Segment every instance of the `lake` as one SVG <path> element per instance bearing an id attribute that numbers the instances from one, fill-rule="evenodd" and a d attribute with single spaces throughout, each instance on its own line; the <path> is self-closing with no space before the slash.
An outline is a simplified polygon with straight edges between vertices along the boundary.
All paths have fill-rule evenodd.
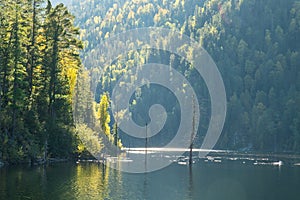
<path id="1" fill-rule="evenodd" d="M 15 166 L 6 167 L 0 169 L 0 199 L 62 199 L 66 200 L 77 199 L 127 199 L 131 200 L 138 199 L 153 199 L 157 200 L 164 199 L 180 200 L 185 199 L 195 199 L 212 200 L 218 199 L 243 200 L 247 199 L 251 200 L 256 199 L 300 199 L 300 166 L 285 166 L 257 165 L 246 163 L 227 162 L 223 163 L 213 163 L 197 162 L 191 169 L 187 166 L 175 163 L 161 170 L 145 174 L 131 174 L 118 171 L 106 166 L 101 163 L 82 163 L 78 164 L 68 163 L 53 164 L 46 166 L 37 166 L 33 167 Z"/>

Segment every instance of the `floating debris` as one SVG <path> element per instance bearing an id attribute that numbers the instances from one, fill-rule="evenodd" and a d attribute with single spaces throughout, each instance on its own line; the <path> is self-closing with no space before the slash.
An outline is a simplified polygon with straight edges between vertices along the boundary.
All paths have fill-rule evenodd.
<path id="1" fill-rule="evenodd" d="M 296 163 L 293 165 L 297 166 L 300 166 L 300 163 Z"/>
<path id="2" fill-rule="evenodd" d="M 259 162 L 257 161 L 253 164 L 256 165 L 269 165 L 278 166 L 282 166 L 283 164 L 283 162 L 282 161 L 272 162 Z"/>

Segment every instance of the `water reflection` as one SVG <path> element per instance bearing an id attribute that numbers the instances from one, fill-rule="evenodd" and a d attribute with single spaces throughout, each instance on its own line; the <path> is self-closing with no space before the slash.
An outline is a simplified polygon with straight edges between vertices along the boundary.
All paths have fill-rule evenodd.
<path id="1" fill-rule="evenodd" d="M 192 196 L 193 188 L 193 170 L 192 172 L 193 168 L 191 164 L 189 167 L 189 180 L 188 195 L 188 199 L 192 199 L 193 195 Z"/>
<path id="2" fill-rule="evenodd" d="M 109 192 L 109 186 L 108 188 L 109 180 L 109 174 L 108 176 L 109 171 L 109 167 L 105 167 L 103 164 L 87 164 L 83 165 L 77 165 L 76 168 L 76 176 L 74 176 L 75 181 L 72 181 L 76 199 L 103 199 L 108 198 Z"/>
<path id="3" fill-rule="evenodd" d="M 147 175 L 149 174 L 145 173 L 144 176 L 144 182 L 143 187 L 144 185 L 143 190 L 143 195 L 144 199 L 149 199 L 148 190 L 149 190 L 148 187 L 148 176 Z"/>
<path id="4" fill-rule="evenodd" d="M 253 199 L 296 199 L 300 195 L 299 191 L 300 185 L 300 167 L 288 167 L 282 166 L 278 171 L 278 167 L 270 166 L 262 166 L 234 164 L 196 164 L 191 167 L 174 164 L 164 169 L 152 173 L 142 174 L 133 174 L 123 173 L 102 164 L 91 163 L 69 164 L 64 163 L 46 166 L 30 167 L 12 167 L 0 169 L 0 199 L 62 199 L 67 200 L 80 199 L 93 199 L 102 200 L 107 199 L 111 200 L 120 199 L 178 199 L 182 200 L 201 199 L 207 200 L 216 199 L 228 199 L 232 200 Z"/>

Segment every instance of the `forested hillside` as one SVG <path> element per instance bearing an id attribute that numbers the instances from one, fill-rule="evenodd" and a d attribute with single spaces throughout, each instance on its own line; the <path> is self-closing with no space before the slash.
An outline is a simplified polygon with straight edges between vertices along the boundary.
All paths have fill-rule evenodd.
<path id="1" fill-rule="evenodd" d="M 112 89 L 121 75 L 125 74 L 134 65 L 150 62 L 169 64 L 186 76 L 193 84 L 198 96 L 201 108 L 202 123 L 199 130 L 198 143 L 201 143 L 201 133 L 205 132 L 210 113 L 209 103 L 209 97 L 200 77 L 196 75 L 191 66 L 170 53 L 152 50 L 150 51 L 128 52 L 110 66 L 99 66 L 97 58 L 91 56 L 98 48 L 102 41 L 117 33 L 136 28 L 145 27 L 162 27 L 172 29 L 189 36 L 200 43 L 212 56 L 222 74 L 226 89 L 228 104 L 228 110 L 226 123 L 217 148 L 262 151 L 300 151 L 300 37 L 300 2 L 293 0 L 215 0 L 198 1 L 194 0 L 173 0 L 169 1 L 159 0 L 136 0 L 132 1 L 116 0 L 86 0 L 84 1 L 74 1 L 70 7 L 76 17 L 76 24 L 81 28 L 80 37 L 84 42 L 85 47 L 81 54 L 85 66 L 92 74 L 92 82 L 98 81 L 96 76 L 100 69 L 105 69 L 105 75 L 101 79 L 96 91 L 96 100 L 103 93 L 108 92 L 111 96 Z M 151 145 L 164 145 L 171 137 L 170 133 L 175 133 L 178 127 L 176 125 L 181 114 L 173 111 L 177 104 L 172 95 L 153 86 L 149 88 L 142 88 L 140 93 L 135 95 L 132 100 L 132 112 L 136 122 L 142 124 L 148 119 L 142 119 L 139 113 L 147 113 L 150 105 L 156 103 L 164 104 L 168 114 L 168 120 L 172 126 L 166 126 Z M 130 144 L 130 139 L 121 133 L 125 146 Z M 114 124 L 112 119 L 110 125 Z"/>
<path id="2" fill-rule="evenodd" d="M 206 0 L 202 1 L 190 0 L 135 0 L 131 1 L 119 0 L 88 0 L 67 2 L 68 9 L 58 1 L 53 1 L 53 6 L 47 0 L 0 0 L 0 160 L 13 162 L 42 160 L 51 157 L 69 158 L 80 154 L 86 150 L 86 144 L 93 154 L 103 148 L 109 149 L 113 146 L 144 146 L 144 141 L 130 137 L 121 131 L 117 134 L 117 126 L 110 110 L 110 100 L 113 88 L 124 74 L 130 79 L 134 80 L 134 74 L 129 70 L 134 66 L 150 63 L 161 63 L 172 67 L 185 76 L 196 92 L 200 105 L 201 119 L 195 146 L 200 147 L 208 125 L 211 113 L 210 97 L 206 86 L 202 78 L 195 70 L 193 65 L 177 55 L 162 50 L 148 49 L 146 45 L 136 52 L 125 52 L 108 66 L 99 64 L 105 57 L 99 48 L 103 41 L 118 33 L 137 28 L 148 27 L 162 27 L 177 31 L 200 43 L 214 59 L 221 73 L 225 86 L 228 105 L 226 123 L 216 148 L 228 149 L 281 152 L 300 152 L 300 1 L 294 0 Z M 167 112 L 167 123 L 160 133 L 149 139 L 149 146 L 163 146 L 169 142 L 176 133 L 180 119 L 179 105 L 173 93 L 163 87 L 151 84 L 140 88 L 131 99 L 130 110 L 135 121 L 142 126 L 149 122 L 148 110 L 152 104 L 162 104 Z M 184 46 L 179 49 L 187 55 L 192 54 L 188 47 Z M 162 43 L 169 38 L 161 38 Z"/>

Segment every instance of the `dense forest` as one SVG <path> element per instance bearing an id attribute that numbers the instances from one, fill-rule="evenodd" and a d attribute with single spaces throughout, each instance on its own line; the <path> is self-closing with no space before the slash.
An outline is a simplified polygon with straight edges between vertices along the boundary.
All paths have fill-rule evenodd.
<path id="1" fill-rule="evenodd" d="M 91 73 L 91 82 L 99 82 L 96 88 L 96 100 L 103 93 L 108 92 L 111 96 L 112 90 L 120 77 L 129 72 L 132 66 L 150 62 L 169 64 L 186 76 L 193 86 L 201 103 L 201 121 L 196 143 L 200 146 L 206 129 L 210 113 L 209 97 L 201 79 L 189 64 L 172 54 L 165 52 L 152 50 L 148 51 L 128 52 L 109 66 L 99 65 L 99 52 L 99 44 L 111 36 L 131 29 L 145 27 L 163 27 L 178 31 L 199 42 L 213 58 L 222 74 L 226 89 L 228 104 L 228 110 L 226 122 L 223 132 L 218 144 L 218 148 L 242 150 L 288 152 L 300 152 L 300 74 L 299 70 L 300 60 L 300 2 L 293 0 L 223 0 L 219 1 L 213 0 L 200 1 L 190 0 L 181 1 L 137 0 L 132 1 L 116 0 L 87 0 L 85 1 L 74 1 L 70 7 L 76 17 L 75 23 L 81 28 L 80 37 L 84 42 L 85 48 L 81 55 L 84 65 Z M 163 88 L 152 86 L 148 88 L 142 88 L 132 99 L 131 111 L 136 122 L 141 125 L 147 121 L 147 115 L 150 105 L 157 103 L 163 104 L 168 113 L 168 122 L 160 134 L 150 140 L 153 146 L 165 145 L 176 131 L 180 113 L 176 113 L 176 100 L 171 99 L 175 97 Z M 138 141 L 128 137 L 124 134 L 120 133 L 124 145 L 129 146 L 133 143 L 141 145 Z M 97 81 L 97 75 L 103 68 L 106 74 Z"/>
<path id="2" fill-rule="evenodd" d="M 79 29 L 73 25 L 74 18 L 63 4 L 53 7 L 50 2 L 46 2 L 42 0 L 23 0 L 19 1 L 0 1 L 0 34 L 0 145 L 0 159 L 5 161 L 18 162 L 42 160 L 47 157 L 69 157 L 75 153 L 78 140 L 74 130 L 72 110 L 72 100 L 76 81 L 77 71 L 81 66 L 81 62 L 79 56 L 79 50 L 83 47 L 82 43 L 78 40 Z"/>
<path id="3" fill-rule="evenodd" d="M 79 29 L 74 26 L 74 17 L 62 3 L 53 7 L 50 1 L 38 0 L 22 0 L 20 1 L 0 1 L 0 8 L 1 12 L 0 19 L 0 159 L 11 163 L 28 162 L 44 162 L 49 158 L 72 158 L 87 153 L 84 145 L 91 143 L 92 150 L 99 151 L 103 146 L 98 136 L 102 131 L 96 132 L 80 124 L 75 126 L 73 113 L 75 102 L 74 98 L 78 75 L 85 76 L 79 55 L 79 51 L 83 48 L 82 42 L 78 39 Z M 102 107 L 102 112 L 107 115 L 107 107 Z M 84 140 L 79 140 L 80 134 L 84 134 Z"/>
<path id="4" fill-rule="evenodd" d="M 142 145 L 141 141 L 129 137 L 120 130 L 119 135 L 115 134 L 116 124 L 111 112 L 109 114 L 112 90 L 120 77 L 130 71 L 133 66 L 152 62 L 170 65 L 184 75 L 196 91 L 201 111 L 201 122 L 195 144 L 200 147 L 210 117 L 210 97 L 201 76 L 194 71 L 192 65 L 176 55 L 164 51 L 144 48 L 136 52 L 127 52 L 108 66 L 98 65 L 101 57 L 93 57 L 99 50 L 99 44 L 112 35 L 132 29 L 144 27 L 162 27 L 174 30 L 186 35 L 200 43 L 214 59 L 222 75 L 226 87 L 228 110 L 225 126 L 216 148 L 240 150 L 283 152 L 300 152 L 300 52 L 300 1 L 292 0 L 212 0 L 199 1 L 193 0 L 136 0 L 132 1 L 118 0 L 89 0 L 68 2 L 68 9 L 57 1 L 53 1 L 53 7 L 49 1 L 39 0 L 0 0 L 0 160 L 13 162 L 43 159 L 47 157 L 61 157 L 68 158 L 80 155 L 88 144 L 93 154 L 103 148 L 103 143 L 121 146 L 120 137 L 124 146 Z M 150 106 L 157 103 L 162 104 L 166 109 L 168 116 L 166 125 L 160 133 L 149 140 L 151 146 L 164 146 L 178 129 L 177 125 L 180 118 L 178 111 L 178 103 L 170 91 L 156 85 L 142 87 L 131 99 L 131 110 L 134 120 L 141 125 L 149 120 L 147 114 Z M 100 71 L 104 71 L 104 75 L 99 78 Z M 99 138 L 100 131 L 103 136 Z"/>

